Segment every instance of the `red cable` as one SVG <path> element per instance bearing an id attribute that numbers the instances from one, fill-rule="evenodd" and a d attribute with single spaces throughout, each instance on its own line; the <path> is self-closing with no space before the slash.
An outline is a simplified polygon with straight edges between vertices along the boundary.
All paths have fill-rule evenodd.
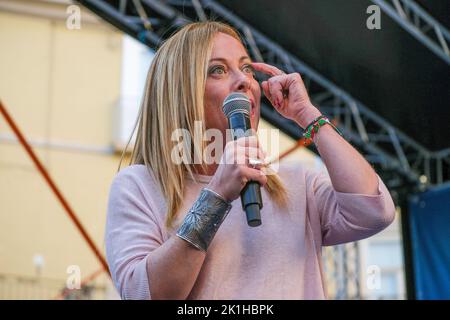
<path id="1" fill-rule="evenodd" d="M 86 241 L 104 269 L 109 275 L 109 271 L 107 263 L 104 257 L 103 257 L 93 241 L 88 234 L 73 210 L 71 208 L 43 165 L 41 163 L 15 123 L 11 116 L 9 115 L 2 102 L 0 100 L 0 110 L 7 122 L 30 157 L 56 196 L 68 215 L 79 231 L 84 239 Z"/>

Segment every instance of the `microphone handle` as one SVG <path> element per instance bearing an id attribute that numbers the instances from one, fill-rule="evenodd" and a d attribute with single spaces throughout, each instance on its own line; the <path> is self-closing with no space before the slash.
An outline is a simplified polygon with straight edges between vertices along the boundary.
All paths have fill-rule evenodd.
<path id="1" fill-rule="evenodd" d="M 262 224 L 260 210 L 262 207 L 262 199 L 260 190 L 260 186 L 259 182 L 255 181 L 249 181 L 246 185 L 241 192 L 241 200 L 242 206 L 246 213 L 247 221 L 248 225 L 252 227 L 258 226 Z"/>
<path id="2" fill-rule="evenodd" d="M 255 181 L 249 181 L 242 190 L 240 194 L 241 196 L 241 202 L 243 210 L 246 212 L 247 222 L 249 226 L 254 227 L 261 225 L 262 221 L 261 220 L 260 210 L 263 206 L 259 182 Z M 251 127 L 249 116 L 243 113 L 235 113 L 228 118 L 229 122 L 229 128 L 232 129 L 233 139 L 235 140 L 243 136 L 247 136 L 251 135 L 249 130 Z"/>

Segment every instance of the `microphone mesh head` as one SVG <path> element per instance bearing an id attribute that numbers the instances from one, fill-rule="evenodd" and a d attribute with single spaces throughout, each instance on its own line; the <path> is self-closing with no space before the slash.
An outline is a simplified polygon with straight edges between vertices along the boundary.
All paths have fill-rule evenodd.
<path id="1" fill-rule="evenodd" d="M 251 103 L 249 98 L 244 94 L 243 93 L 233 92 L 226 97 L 223 103 L 223 111 L 226 117 L 229 117 L 232 113 L 237 112 L 241 112 L 245 113 L 250 114 L 251 107 Z"/>

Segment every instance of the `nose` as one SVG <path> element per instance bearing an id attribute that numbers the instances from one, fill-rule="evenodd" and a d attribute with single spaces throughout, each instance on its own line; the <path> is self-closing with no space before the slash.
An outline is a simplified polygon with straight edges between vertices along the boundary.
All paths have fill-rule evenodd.
<path id="1" fill-rule="evenodd" d="M 237 78 L 235 82 L 234 90 L 232 91 L 240 91 L 245 92 L 249 90 L 251 85 L 251 84 L 250 80 L 248 76 L 242 72 L 239 72 L 237 76 L 236 75 Z"/>

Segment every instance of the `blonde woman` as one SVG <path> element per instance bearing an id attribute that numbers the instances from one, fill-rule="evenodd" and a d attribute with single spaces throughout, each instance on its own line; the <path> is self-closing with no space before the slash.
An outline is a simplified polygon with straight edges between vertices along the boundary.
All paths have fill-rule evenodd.
<path id="1" fill-rule="evenodd" d="M 245 94 L 251 102 L 251 124 L 256 131 L 259 120 L 261 89 L 279 113 L 305 128 L 321 115 L 320 111 L 312 104 L 299 74 L 287 74 L 268 64 L 252 63 L 236 31 L 229 26 L 218 22 L 190 23 L 168 39 L 158 50 L 149 70 L 138 126 L 137 137 L 129 166 L 121 170 L 114 179 L 110 190 L 105 238 L 107 258 L 114 283 L 123 299 L 326 299 L 325 279 L 322 270 L 321 247 L 354 241 L 371 236 L 388 226 L 393 221 L 395 208 L 387 188 L 363 157 L 328 123 L 316 124 L 319 130 L 312 138 L 327 168 L 329 176 L 305 169 L 300 164 L 280 165 L 277 174 L 270 174 L 270 167 L 249 165 L 249 154 L 263 160 L 265 155 L 256 138 L 248 137 L 226 142 L 227 119 L 222 112 L 222 102 L 231 91 Z M 195 121 L 200 121 L 204 130 L 215 129 L 221 131 L 225 143 L 220 160 L 213 163 L 177 163 L 173 158 L 173 132 L 181 128 L 194 136 Z M 241 190 L 250 179 L 260 183 L 264 205 L 261 211 L 263 225 L 253 228 L 248 226 L 239 198 Z M 255 70 L 266 73 L 271 77 L 260 86 L 253 76 Z M 188 148 L 203 154 L 207 143 L 196 144 L 191 141 Z"/>

